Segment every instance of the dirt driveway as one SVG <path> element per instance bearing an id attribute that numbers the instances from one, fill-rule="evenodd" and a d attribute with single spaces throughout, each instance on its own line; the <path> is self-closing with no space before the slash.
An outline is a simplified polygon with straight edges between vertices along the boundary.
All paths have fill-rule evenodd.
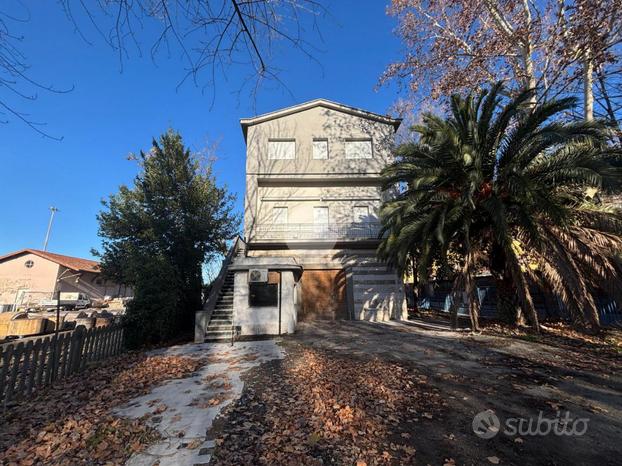
<path id="1" fill-rule="evenodd" d="M 250 370 L 246 376 L 247 384 L 239 401 L 230 407 L 222 424 L 212 464 L 233 464 L 243 462 L 282 464 L 416 464 L 615 465 L 622 451 L 622 377 L 619 357 L 597 353 L 588 348 L 552 346 L 515 339 L 450 332 L 424 330 L 408 324 L 377 324 L 361 322 L 319 322 L 300 325 L 295 335 L 283 338 L 286 359 L 272 361 Z M 477 425 L 479 436 L 474 433 L 473 418 L 483 412 Z"/>

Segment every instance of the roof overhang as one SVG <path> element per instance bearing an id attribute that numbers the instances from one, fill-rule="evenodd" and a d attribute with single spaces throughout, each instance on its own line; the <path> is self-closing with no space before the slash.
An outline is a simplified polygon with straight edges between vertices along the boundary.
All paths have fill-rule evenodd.
<path id="1" fill-rule="evenodd" d="M 316 99 L 310 101 L 264 114 L 251 118 L 243 118 L 239 120 L 242 128 L 245 140 L 246 140 L 248 127 L 304 111 L 317 107 L 322 107 L 368 119 L 393 126 L 396 132 L 402 122 L 402 118 L 396 118 L 371 112 L 342 104 L 325 99 Z"/>
<path id="2" fill-rule="evenodd" d="M 26 248 L 1 256 L 0 257 L 0 262 L 18 257 L 27 254 L 32 254 L 60 265 L 77 272 L 100 273 L 99 264 L 97 261 L 62 255 L 34 249 Z"/>

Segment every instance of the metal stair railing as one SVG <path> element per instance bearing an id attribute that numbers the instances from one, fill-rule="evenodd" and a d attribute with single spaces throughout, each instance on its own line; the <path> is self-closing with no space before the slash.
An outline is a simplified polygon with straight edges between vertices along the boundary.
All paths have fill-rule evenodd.
<path id="1" fill-rule="evenodd" d="M 200 343 L 204 341 L 207 327 L 218 300 L 221 291 L 228 272 L 228 269 L 231 263 L 244 243 L 242 238 L 239 235 L 230 249 L 224 259 L 219 273 L 211 288 L 209 296 L 202 309 L 195 313 L 195 342 Z"/>

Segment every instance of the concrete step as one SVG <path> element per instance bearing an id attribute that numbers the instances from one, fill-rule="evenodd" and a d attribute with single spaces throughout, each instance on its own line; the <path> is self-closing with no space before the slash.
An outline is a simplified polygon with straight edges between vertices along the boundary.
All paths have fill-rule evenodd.
<path id="1" fill-rule="evenodd" d="M 208 325 L 209 326 L 213 325 L 220 326 L 225 325 L 232 326 L 233 322 L 232 319 L 218 318 L 220 319 L 211 319 Z"/>
<path id="2" fill-rule="evenodd" d="M 211 319 L 218 320 L 230 320 L 234 317 L 232 312 L 213 312 L 211 318 Z"/>
<path id="3" fill-rule="evenodd" d="M 233 331 L 231 330 L 215 331 L 211 331 L 207 330 L 205 336 L 205 341 L 224 340 L 229 340 L 231 339 L 233 335 Z"/>
<path id="4" fill-rule="evenodd" d="M 212 325 L 211 321 L 206 330 L 208 332 L 214 332 L 231 331 L 233 330 L 233 326 L 231 324 L 227 325 L 226 324 L 222 325 Z"/>

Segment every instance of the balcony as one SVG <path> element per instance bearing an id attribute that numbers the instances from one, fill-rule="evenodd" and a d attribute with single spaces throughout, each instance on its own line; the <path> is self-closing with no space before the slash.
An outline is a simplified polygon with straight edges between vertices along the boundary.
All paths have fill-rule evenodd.
<path id="1" fill-rule="evenodd" d="M 366 222 L 364 223 L 328 223 L 324 224 L 304 223 L 270 224 L 259 224 L 254 226 L 253 231 L 253 241 L 259 241 L 267 240 L 270 241 L 341 241 L 374 240 L 379 238 L 381 226 L 379 222 Z"/>

